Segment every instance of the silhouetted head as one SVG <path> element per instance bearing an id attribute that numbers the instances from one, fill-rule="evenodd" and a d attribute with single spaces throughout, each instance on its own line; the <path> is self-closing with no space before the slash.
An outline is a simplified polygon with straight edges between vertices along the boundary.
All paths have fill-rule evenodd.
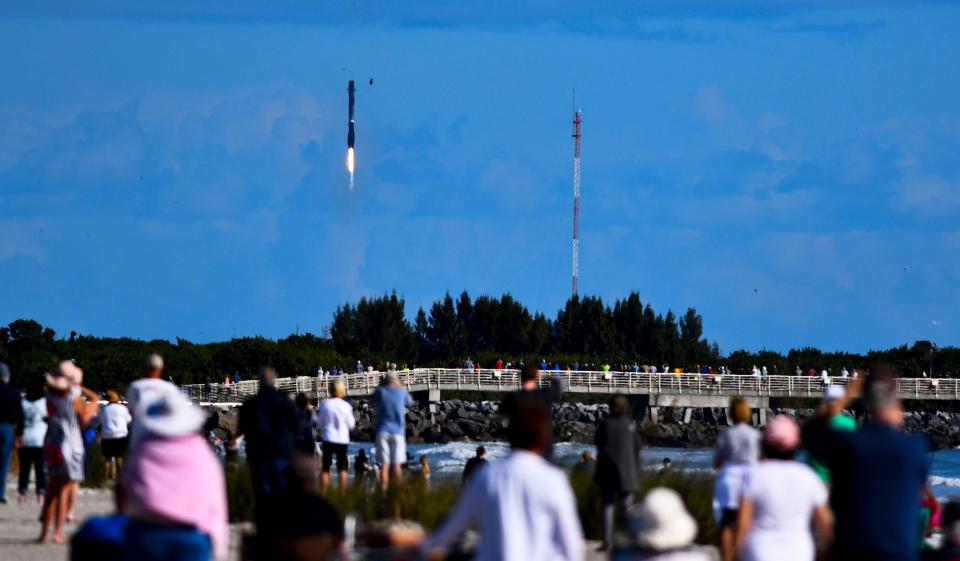
<path id="1" fill-rule="evenodd" d="M 550 438 L 549 429 L 549 415 L 545 407 L 541 402 L 531 399 L 522 399 L 516 404 L 508 430 L 508 441 L 513 449 L 526 450 L 541 453 L 546 449 Z"/>
<path id="2" fill-rule="evenodd" d="M 262 387 L 274 388 L 276 384 L 277 375 L 276 371 L 273 367 L 263 366 L 258 371 L 258 379 Z"/>
<path id="3" fill-rule="evenodd" d="M 476 457 L 481 458 L 485 456 L 486 451 L 484 446 L 478 446 L 476 449 Z"/>
<path id="4" fill-rule="evenodd" d="M 44 376 L 37 375 L 30 379 L 27 386 L 26 397 L 27 401 L 35 401 L 45 396 L 47 390 Z"/>
<path id="5" fill-rule="evenodd" d="M 903 424 L 903 411 L 901 403 L 897 395 L 897 385 L 895 372 L 890 366 L 882 365 L 871 369 L 864 383 L 863 393 L 865 406 L 873 421 L 884 423 L 899 427 Z"/>
<path id="6" fill-rule="evenodd" d="M 309 399 L 306 393 L 300 392 L 296 394 L 294 401 L 296 407 L 301 410 L 306 410 L 309 405 Z"/>
<path id="7" fill-rule="evenodd" d="M 960 546 L 960 503 L 956 500 L 951 500 L 944 506 L 941 525 L 943 532 L 945 541 L 952 546 Z"/>
<path id="8" fill-rule="evenodd" d="M 329 393 L 332 397 L 341 398 L 346 397 L 346 391 L 345 386 L 342 380 L 338 378 L 331 380 L 329 386 Z"/>
<path id="9" fill-rule="evenodd" d="M 730 403 L 730 413 L 732 421 L 736 424 L 749 422 L 751 418 L 751 408 L 745 400 L 741 398 L 733 398 Z"/>
<path id="10" fill-rule="evenodd" d="M 536 381 L 539 377 L 539 369 L 537 365 L 531 362 L 531 363 L 524 364 L 520 372 L 520 379 L 521 383 L 525 383 L 531 381 Z"/>
<path id="11" fill-rule="evenodd" d="M 617 418 L 627 416 L 630 410 L 630 405 L 626 397 L 621 394 L 616 394 L 611 399 L 609 404 L 610 410 L 609 417 Z"/>

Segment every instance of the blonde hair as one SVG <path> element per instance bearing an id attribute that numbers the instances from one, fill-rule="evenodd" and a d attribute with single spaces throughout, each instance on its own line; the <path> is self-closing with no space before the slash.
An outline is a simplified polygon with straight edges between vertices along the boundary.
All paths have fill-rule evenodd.
<path id="1" fill-rule="evenodd" d="M 342 398 L 346 396 L 346 389 L 343 381 L 339 379 L 335 379 L 329 383 L 329 392 L 332 397 Z"/>
<path id="2" fill-rule="evenodd" d="M 110 403 L 119 403 L 120 399 L 119 393 L 116 391 L 111 389 L 106 392 L 107 401 Z"/>
<path id="3" fill-rule="evenodd" d="M 745 400 L 741 398 L 733 398 L 730 403 L 730 412 L 732 420 L 735 424 L 749 422 L 751 418 L 751 408 Z"/>

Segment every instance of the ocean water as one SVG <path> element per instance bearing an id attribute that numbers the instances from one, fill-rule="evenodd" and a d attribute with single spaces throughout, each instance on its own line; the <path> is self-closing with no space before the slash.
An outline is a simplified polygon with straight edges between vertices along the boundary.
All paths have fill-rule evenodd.
<path id="1" fill-rule="evenodd" d="M 509 447 L 502 442 L 479 443 L 452 442 L 445 444 L 409 444 L 408 451 L 412 462 L 416 462 L 421 455 L 426 456 L 434 474 L 449 476 L 459 476 L 467 460 L 475 455 L 476 446 L 483 444 L 487 451 L 487 458 L 491 460 L 502 457 L 508 453 Z M 942 499 L 955 498 L 960 499 L 960 450 L 940 450 L 929 455 L 931 462 L 929 482 L 936 496 Z M 670 458 L 674 468 L 680 470 L 712 470 L 713 449 L 698 449 L 666 448 L 650 447 L 643 450 L 641 458 L 644 466 L 654 468 L 659 466 L 665 458 Z M 596 452 L 592 445 L 573 443 L 556 443 L 554 455 L 558 463 L 565 466 L 573 466 L 584 451 Z M 353 443 L 349 449 L 352 458 L 361 447 L 371 451 L 372 443 Z"/>

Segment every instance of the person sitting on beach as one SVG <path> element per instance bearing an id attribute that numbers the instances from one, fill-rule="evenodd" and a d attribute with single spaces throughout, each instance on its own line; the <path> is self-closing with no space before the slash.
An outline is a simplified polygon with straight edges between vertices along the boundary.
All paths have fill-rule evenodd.
<path id="1" fill-rule="evenodd" d="M 831 532 L 831 516 L 827 503 L 827 488 L 810 467 L 792 459 L 801 443 L 799 426 L 793 418 L 779 414 L 769 422 L 762 436 L 763 460 L 752 469 L 744 489 L 738 514 L 736 548 L 742 561 L 812 561 L 816 558 L 815 541 L 810 528 L 815 528 L 822 544 L 829 544 Z"/>
<path id="2" fill-rule="evenodd" d="M 318 485 L 316 468 L 311 454 L 305 454 L 295 450 L 288 476 L 289 480 L 285 491 L 268 499 L 263 507 L 264 514 L 257 523 L 256 548 L 256 559 L 272 561 L 310 561 L 331 559 L 333 554 L 339 550 L 344 538 L 344 524 L 334 507 L 324 498 L 315 493 Z"/>
<path id="3" fill-rule="evenodd" d="M 162 379 L 164 367 L 164 360 L 159 354 L 151 353 L 145 358 L 143 369 L 144 377 L 133 382 L 127 390 L 127 406 L 133 418 L 129 439 L 134 440 L 138 437 L 139 430 L 136 415 L 140 402 L 151 401 L 162 395 L 179 393 L 177 387 L 171 383 Z"/>
<path id="4" fill-rule="evenodd" d="M 659 472 L 660 474 L 664 474 L 672 472 L 672 462 L 669 457 L 665 457 L 662 461 L 662 466 Z"/>
<path id="5" fill-rule="evenodd" d="M 584 560 L 585 546 L 575 498 L 566 474 L 545 460 L 543 454 L 549 441 L 549 413 L 542 403 L 529 400 L 518 402 L 508 431 L 511 453 L 506 459 L 494 462 L 471 478 L 455 507 L 440 527 L 422 543 L 421 548 L 427 556 L 442 552 L 468 528 L 475 526 L 480 534 L 474 561 L 580 561 Z"/>
<path id="6" fill-rule="evenodd" d="M 81 524 L 70 540 L 70 561 L 124 561 L 124 538 L 129 518 L 122 513 L 125 506 L 122 496 L 123 492 L 122 486 L 118 485 L 114 487 L 114 503 L 116 511 L 109 515 L 90 516 Z"/>
<path id="7" fill-rule="evenodd" d="M 417 476 L 420 481 L 429 487 L 431 475 L 431 470 L 428 459 L 425 455 L 421 455 L 418 461 L 419 465 L 419 469 L 417 472 Z"/>
<path id="8" fill-rule="evenodd" d="M 715 518 L 720 528 L 721 536 L 721 561 L 733 561 L 735 552 L 734 546 L 735 528 L 737 522 L 742 490 L 751 467 L 759 460 L 760 434 L 748 424 L 751 418 L 751 410 L 746 401 L 740 398 L 733 398 L 730 403 L 729 413 L 735 425 L 721 433 L 716 444 L 714 466 L 718 471 L 714 486 L 713 507 Z"/>
<path id="9" fill-rule="evenodd" d="M 950 500 L 943 508 L 941 527 L 943 535 L 941 544 L 938 548 L 931 550 L 925 551 L 922 557 L 922 561 L 960 561 L 960 503 L 956 500 Z"/>
<path id="10" fill-rule="evenodd" d="M 659 486 L 649 491 L 642 501 L 629 509 L 626 518 L 627 534 L 631 543 L 615 548 L 611 554 L 610 561 L 709 561 L 712 557 L 692 544 L 697 534 L 697 524 L 685 507 L 681 498 L 674 490 Z"/>
<path id="11" fill-rule="evenodd" d="M 123 511 L 129 518 L 124 539 L 124 560 L 129 561 L 165 561 L 175 559 L 187 561 L 225 560 L 229 547 L 228 516 L 224 470 L 201 432 L 207 416 L 180 393 L 161 395 L 141 403 L 135 414 L 142 432 L 132 443 L 121 479 L 122 495 L 125 502 Z"/>
<path id="12" fill-rule="evenodd" d="M 322 445 L 322 467 L 321 482 L 322 490 L 325 494 L 330 485 L 330 472 L 335 458 L 337 466 L 340 492 L 345 493 L 347 488 L 348 470 L 347 448 L 350 442 L 350 432 L 356 424 L 352 406 L 342 398 L 347 394 L 342 378 L 333 380 L 330 384 L 329 390 L 331 397 L 323 401 L 316 416 L 316 425 L 320 428 Z"/>
<path id="13" fill-rule="evenodd" d="M 107 403 L 100 414 L 101 440 L 102 453 L 104 460 L 104 475 L 107 480 L 116 480 L 123 466 L 123 458 L 127 450 L 129 425 L 132 421 L 132 417 L 128 408 L 120 403 L 119 394 L 114 390 L 107 390 Z"/>
<path id="14" fill-rule="evenodd" d="M 481 445 L 476 448 L 475 455 L 467 461 L 463 471 L 462 478 L 463 483 L 466 484 L 473 475 L 480 469 L 489 464 L 485 457 L 486 451 L 485 447 Z"/>

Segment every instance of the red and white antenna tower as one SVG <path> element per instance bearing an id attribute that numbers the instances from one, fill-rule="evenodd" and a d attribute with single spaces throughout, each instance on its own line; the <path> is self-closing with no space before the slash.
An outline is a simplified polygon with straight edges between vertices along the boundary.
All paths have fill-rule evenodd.
<path id="1" fill-rule="evenodd" d="M 574 109 L 573 125 L 574 153 L 573 182 L 573 228 L 572 251 L 572 295 L 577 297 L 578 293 L 579 267 L 579 225 L 580 203 L 580 172 L 581 164 L 580 157 L 581 135 L 581 110 Z"/>

